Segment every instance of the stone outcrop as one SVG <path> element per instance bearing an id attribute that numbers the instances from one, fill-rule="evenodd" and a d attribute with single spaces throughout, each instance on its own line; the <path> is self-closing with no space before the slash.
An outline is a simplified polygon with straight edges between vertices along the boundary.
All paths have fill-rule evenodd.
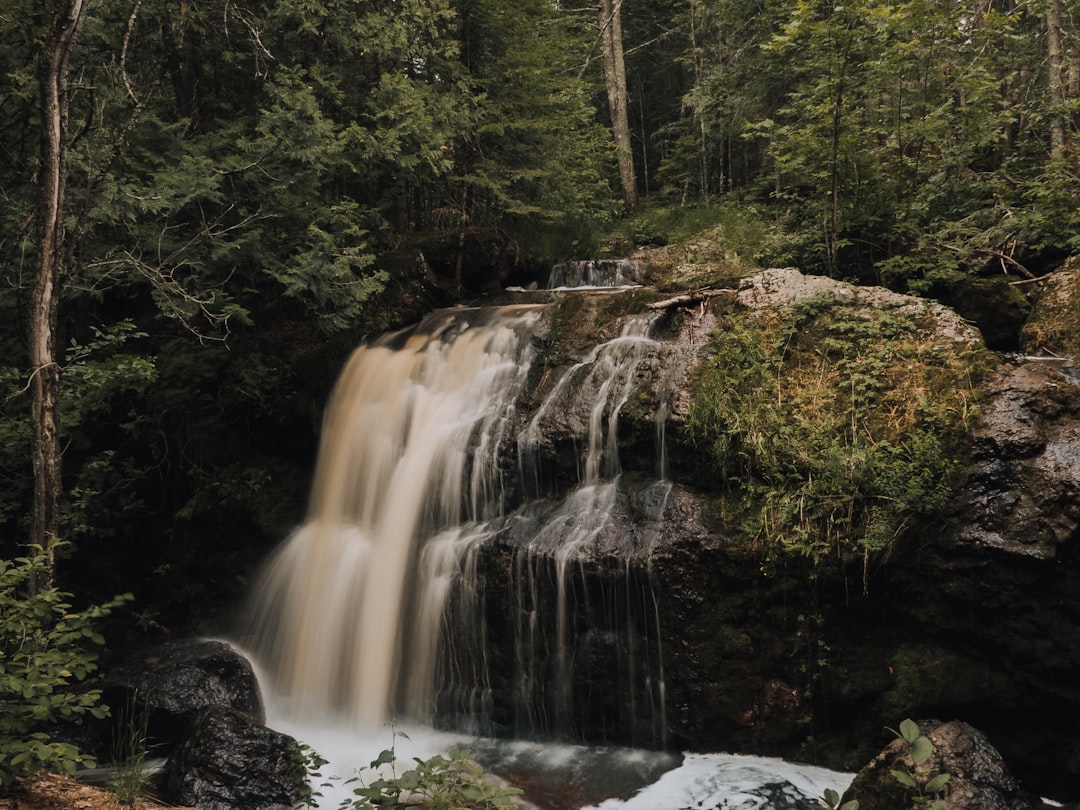
<path id="1" fill-rule="evenodd" d="M 1074 256 L 1067 261 L 1064 266 L 1040 283 L 1033 312 L 1020 331 L 1020 348 L 1027 353 L 1080 359 L 1080 256 Z"/>
<path id="2" fill-rule="evenodd" d="M 264 721 L 264 709 L 256 677 L 248 660 L 223 641 L 189 639 L 168 642 L 144 651 L 110 673 L 105 684 L 106 701 L 114 706 L 134 705 L 149 712 L 148 729 L 151 736 L 170 747 L 186 730 L 202 710 L 208 708 L 226 708 L 242 712 L 258 724 Z"/>
<path id="3" fill-rule="evenodd" d="M 949 776 L 941 791 L 922 795 L 942 798 L 949 810 L 1035 810 L 1043 805 L 1025 793 L 1010 772 L 1001 755 L 980 731 L 958 720 L 946 723 L 923 723 L 923 732 L 934 748 L 930 757 L 917 765 L 913 762 L 909 744 L 901 738 L 894 739 L 865 767 L 860 771 L 844 796 L 845 801 L 857 798 L 860 810 L 906 810 L 913 806 L 912 798 L 937 774 Z M 893 770 L 906 774 L 920 787 L 914 789 L 904 785 L 892 774 Z"/>
<path id="4" fill-rule="evenodd" d="M 1080 385 L 1075 377 L 1079 367 L 1064 359 L 1044 360 L 1029 358 L 1008 359 L 984 387 L 985 402 L 974 432 L 971 473 L 960 510 L 961 524 L 958 541 L 1045 560 L 1076 558 L 1080 541 Z"/>
<path id="5" fill-rule="evenodd" d="M 848 301 L 870 310 L 887 309 L 896 310 L 908 315 L 928 317 L 935 334 L 943 341 L 958 348 L 982 345 L 982 338 L 977 328 L 957 315 L 954 311 L 938 303 L 901 294 L 879 287 L 860 287 L 826 277 L 806 275 L 793 268 L 767 269 L 745 280 L 740 286 L 737 296 L 739 305 L 750 309 L 778 308 L 800 300 L 823 296 Z"/>
<path id="6" fill-rule="evenodd" d="M 982 346 L 978 328 L 941 304 L 780 269 L 745 279 L 736 293 L 665 309 L 664 349 L 639 367 L 636 392 L 624 406 L 619 434 L 625 476 L 654 474 L 655 415 L 649 404 L 668 397 L 667 439 L 673 480 L 664 520 L 639 523 L 628 497 L 624 516 L 633 527 L 612 529 L 630 548 L 649 548 L 647 576 L 658 594 L 666 685 L 667 742 L 696 750 L 724 749 L 809 758 L 837 768 L 854 769 L 871 757 L 884 729 L 910 714 L 956 716 L 984 730 L 1024 784 L 1075 802 L 1080 778 L 1080 695 L 1074 687 L 1080 664 L 1080 388 L 1074 360 L 1001 355 L 994 370 L 974 389 L 966 418 L 971 431 L 970 467 L 951 507 L 933 524 L 911 526 L 889 555 L 864 570 L 826 566 L 813 570 L 796 556 L 768 564 L 711 503 L 709 474 L 682 429 L 691 396 L 688 381 L 731 309 L 778 310 L 798 300 L 829 295 L 870 311 L 897 310 L 923 324 L 935 345 L 962 352 Z M 568 396 L 551 437 L 551 455 L 580 443 L 584 404 Z M 579 312 L 566 333 L 553 323 L 550 341 L 564 349 L 591 334 Z M 610 339 L 614 328 L 591 329 Z"/>
<path id="7" fill-rule="evenodd" d="M 202 810 L 281 810 L 294 807 L 304 796 L 306 776 L 301 749 L 294 739 L 265 727 L 264 709 L 259 686 L 249 661 L 226 643 L 211 640 L 189 639 L 168 642 L 144 651 L 110 673 L 105 686 L 106 700 L 116 709 L 146 719 L 146 742 L 155 757 L 167 757 L 162 786 L 166 798 L 174 803 L 194 806 Z"/>

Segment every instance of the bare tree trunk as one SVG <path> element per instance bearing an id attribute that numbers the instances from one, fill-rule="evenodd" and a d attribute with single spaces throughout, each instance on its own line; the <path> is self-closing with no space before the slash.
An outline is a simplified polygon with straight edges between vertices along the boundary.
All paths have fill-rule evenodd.
<path id="1" fill-rule="evenodd" d="M 974 0 L 972 9 L 973 13 L 972 20 L 972 26 L 977 30 L 985 29 L 986 20 L 986 16 L 991 4 L 991 0 Z"/>
<path id="2" fill-rule="evenodd" d="M 34 480 L 34 497 L 30 543 L 49 549 L 59 530 L 59 506 L 62 489 L 59 432 L 59 394 L 60 370 L 56 353 L 56 336 L 59 298 L 64 268 L 65 234 L 63 225 L 67 154 L 65 139 L 68 120 L 68 68 L 70 55 L 83 19 L 85 0 L 58 0 L 54 4 L 49 32 L 39 62 L 42 114 L 40 183 L 41 258 L 38 277 L 33 292 L 29 329 L 31 387 L 32 397 L 32 445 Z M 48 587 L 54 575 L 55 559 L 51 557 L 47 575 L 36 587 Z"/>
<path id="3" fill-rule="evenodd" d="M 639 205 L 628 116 L 628 97 L 622 37 L 621 14 L 622 0 L 600 0 L 600 20 L 602 40 L 604 78 L 607 91 L 614 138 L 618 155 L 619 171 L 623 194 L 624 207 L 627 212 L 636 211 Z"/>
<path id="4" fill-rule="evenodd" d="M 1046 14 L 1047 40 L 1048 76 L 1050 103 L 1054 110 L 1050 122 L 1050 155 L 1052 159 L 1060 159 L 1064 157 L 1065 149 L 1065 127 L 1062 112 L 1065 101 L 1065 79 L 1064 72 L 1061 0 L 1048 0 Z"/>

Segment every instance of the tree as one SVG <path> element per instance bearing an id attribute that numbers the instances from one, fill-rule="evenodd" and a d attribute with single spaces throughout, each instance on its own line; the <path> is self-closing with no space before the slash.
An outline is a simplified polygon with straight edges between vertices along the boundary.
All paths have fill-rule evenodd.
<path id="1" fill-rule="evenodd" d="M 1047 57 L 1048 85 L 1050 109 L 1050 155 L 1052 159 L 1061 160 L 1065 153 L 1065 122 L 1063 111 L 1066 99 L 1066 80 L 1064 66 L 1062 10 L 1062 0 L 1046 0 Z"/>
<path id="2" fill-rule="evenodd" d="M 605 85 L 607 90 L 608 106 L 617 153 L 624 207 L 627 212 L 634 212 L 638 207 L 638 193 L 628 115 L 629 104 L 623 43 L 621 7 L 623 0 L 600 0 L 600 34 Z"/>
<path id="3" fill-rule="evenodd" d="M 68 70 L 72 51 L 83 23 L 86 4 L 83 0 L 54 0 L 51 11 L 51 21 L 42 46 L 40 60 L 41 140 L 39 228 L 41 233 L 40 263 L 30 311 L 30 382 L 32 394 L 32 444 L 35 487 L 30 543 L 52 556 L 58 534 L 61 489 L 59 425 L 59 400 L 60 368 L 57 356 L 56 337 L 59 300 L 67 253 L 70 247 L 65 235 L 65 201 L 67 170 L 69 104 Z M 50 564 L 39 571 L 40 587 L 50 587 L 54 574 L 55 562 L 50 556 Z"/>

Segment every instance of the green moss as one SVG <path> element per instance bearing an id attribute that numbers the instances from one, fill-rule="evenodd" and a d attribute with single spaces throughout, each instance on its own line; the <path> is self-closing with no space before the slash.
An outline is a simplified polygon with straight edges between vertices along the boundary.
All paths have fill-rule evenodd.
<path id="1" fill-rule="evenodd" d="M 659 294 L 647 287 L 603 294 L 585 294 L 573 292 L 560 295 L 552 306 L 550 333 L 552 337 L 541 359 L 543 365 L 547 367 L 558 365 L 574 355 L 588 350 L 598 343 L 616 337 L 619 332 L 621 318 L 645 311 L 648 305 L 660 298 Z"/>
<path id="2" fill-rule="evenodd" d="M 705 452 L 715 473 L 727 523 L 766 559 L 778 554 L 798 554 L 818 561 L 827 557 L 858 558 L 887 552 L 913 522 L 938 516 L 950 499 L 965 467 L 970 421 L 978 409 L 973 384 L 993 363 L 986 352 L 941 346 L 928 323 L 902 310 L 865 308 L 831 297 L 814 297 L 777 311 L 733 312 L 713 341 L 711 359 L 698 371 L 686 427 L 691 437 Z"/>
<path id="3" fill-rule="evenodd" d="M 1080 356 L 1080 257 L 1074 257 L 1048 282 L 1021 333 L 1021 344 L 1024 351 L 1031 353 L 1046 352 L 1063 355 Z"/>
<path id="4" fill-rule="evenodd" d="M 992 680 L 993 674 L 984 661 L 971 658 L 952 650 L 919 644 L 900 646 L 890 657 L 889 666 L 892 677 L 891 688 L 882 693 L 880 715 L 884 717 L 899 716 L 914 711 L 932 711 L 939 706 L 959 706 L 997 692 Z"/>

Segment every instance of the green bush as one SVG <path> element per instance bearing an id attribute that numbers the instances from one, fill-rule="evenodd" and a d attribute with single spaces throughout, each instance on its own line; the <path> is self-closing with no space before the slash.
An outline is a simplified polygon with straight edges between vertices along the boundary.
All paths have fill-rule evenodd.
<path id="1" fill-rule="evenodd" d="M 513 797 L 521 793 L 519 789 L 502 786 L 489 778 L 465 751 L 456 751 L 447 756 L 437 755 L 427 759 L 414 758 L 413 766 L 399 775 L 396 770 L 396 750 L 392 747 L 381 752 L 380 756 L 369 764 L 376 773 L 389 766 L 392 776 L 380 776 L 369 783 L 358 779 L 359 785 L 353 791 L 355 797 L 342 804 L 340 810 L 359 810 L 423 808 L 427 810 L 458 810 L 463 807 L 472 810 L 506 810 L 514 806 Z M 395 737 L 408 738 L 403 733 L 395 731 Z"/>
<path id="2" fill-rule="evenodd" d="M 52 740 L 44 728 L 62 719 L 85 714 L 98 718 L 107 716 L 108 708 L 100 704 L 101 690 L 86 688 L 86 680 L 96 669 L 94 648 L 105 641 L 95 627 L 98 621 L 130 597 L 124 595 L 107 603 L 80 611 L 72 610 L 71 595 L 52 587 L 33 587 L 46 578 L 49 553 L 37 546 L 29 555 L 11 560 L 0 560 L 0 787 L 11 785 L 16 777 L 29 775 L 45 767 L 72 774 L 80 764 L 91 767 L 96 763 L 71 744 Z M 48 550 L 56 552 L 61 543 Z"/>

